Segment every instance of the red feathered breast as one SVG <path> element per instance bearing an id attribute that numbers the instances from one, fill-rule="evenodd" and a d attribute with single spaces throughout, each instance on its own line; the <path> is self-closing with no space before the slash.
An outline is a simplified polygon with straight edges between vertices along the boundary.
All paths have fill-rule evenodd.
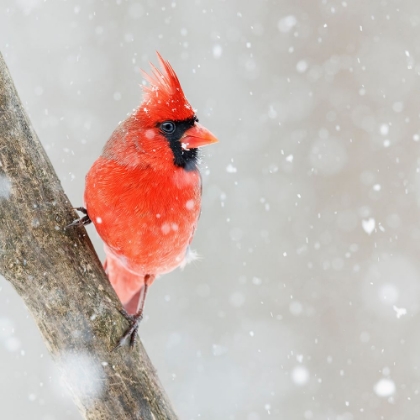
<path id="1" fill-rule="evenodd" d="M 200 212 L 201 179 L 198 170 L 188 172 L 174 165 L 164 171 L 147 168 L 129 168 L 101 156 L 94 164 L 86 177 L 85 204 L 89 215 L 99 234 L 108 247 L 128 269 L 141 275 L 150 274 L 158 275 L 172 270 L 182 263 L 188 245 L 192 238 Z"/>

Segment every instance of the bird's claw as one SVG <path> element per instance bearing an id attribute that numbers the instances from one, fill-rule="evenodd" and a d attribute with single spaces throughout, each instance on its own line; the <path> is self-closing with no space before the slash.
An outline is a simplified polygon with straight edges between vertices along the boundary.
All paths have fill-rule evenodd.
<path id="1" fill-rule="evenodd" d="M 86 215 L 82 217 L 73 221 L 73 222 L 66 226 L 65 229 L 76 226 L 82 226 L 87 225 L 91 223 L 91 219 L 90 219 L 86 209 L 83 207 L 75 207 L 77 208 L 72 208 L 84 214 Z"/>
<path id="2" fill-rule="evenodd" d="M 137 336 L 139 324 L 143 317 L 142 311 L 139 312 L 133 315 L 129 314 L 125 309 L 120 309 L 119 311 L 124 318 L 128 321 L 130 325 L 119 340 L 115 346 L 112 351 L 114 351 L 120 347 L 121 347 L 126 338 L 130 337 L 129 344 L 130 348 L 133 348 L 135 344 Z"/>

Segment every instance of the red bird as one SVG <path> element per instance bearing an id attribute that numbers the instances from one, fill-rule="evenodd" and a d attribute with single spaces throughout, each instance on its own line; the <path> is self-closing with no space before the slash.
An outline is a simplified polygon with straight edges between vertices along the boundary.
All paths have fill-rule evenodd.
<path id="1" fill-rule="evenodd" d="M 200 125 L 193 109 L 185 97 L 179 81 L 170 64 L 157 53 L 162 70 L 152 66 L 152 75 L 142 74 L 150 85 L 144 88 L 143 102 L 127 119 L 118 126 L 106 144 L 101 155 L 94 163 L 86 177 L 84 200 L 86 209 L 77 208 L 88 215 L 70 225 L 80 225 L 92 222 L 103 241 L 106 255 L 104 267 L 110 281 L 125 309 L 121 313 L 130 321 L 130 326 L 118 343 L 118 348 L 126 337 L 130 337 L 130 345 L 134 344 L 139 322 L 142 317 L 147 290 L 157 276 L 171 271 L 187 261 L 190 246 L 200 213 L 201 191 L 201 177 L 197 166 L 198 148 L 218 141 L 210 131 Z"/>

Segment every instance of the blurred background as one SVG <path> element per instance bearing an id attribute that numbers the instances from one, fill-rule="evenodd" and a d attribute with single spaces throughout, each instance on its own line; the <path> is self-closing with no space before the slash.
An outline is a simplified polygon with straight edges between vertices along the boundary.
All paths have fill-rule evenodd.
<path id="1" fill-rule="evenodd" d="M 156 49 L 171 62 L 193 107 L 197 108 L 200 121 L 219 137 L 220 143 L 203 150 L 203 212 L 193 246 L 203 258 L 154 282 L 146 303 L 146 317 L 141 326 L 140 336 L 181 419 L 227 419 L 231 420 L 296 419 L 332 420 L 375 419 L 418 419 L 420 414 L 420 212 L 420 43 L 420 2 L 414 1 L 317 0 L 313 1 L 196 1 L 2 0 L 0 7 L 0 47 L 30 118 L 74 206 L 83 204 L 84 176 L 114 129 L 141 101 L 141 69 L 149 70 L 149 61 L 156 63 Z M 18 296 L 4 279 L 0 279 L 0 418 L 5 419 L 81 419 L 69 398 L 32 319 Z M 102 245 L 92 225 L 87 229 L 103 259 Z"/>

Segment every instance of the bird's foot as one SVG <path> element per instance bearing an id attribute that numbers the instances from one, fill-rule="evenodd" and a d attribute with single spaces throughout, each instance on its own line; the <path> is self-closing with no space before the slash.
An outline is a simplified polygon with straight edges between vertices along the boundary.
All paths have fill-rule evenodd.
<path id="1" fill-rule="evenodd" d="M 120 309 L 119 311 L 129 323 L 130 325 L 119 340 L 117 344 L 114 348 L 113 351 L 121 347 L 125 339 L 129 337 L 129 344 L 130 348 L 133 348 L 137 337 L 139 324 L 143 317 L 143 313 L 142 310 L 133 315 L 129 314 L 125 309 Z"/>
<path id="2" fill-rule="evenodd" d="M 90 219 L 86 209 L 83 207 L 76 207 L 74 209 L 86 215 L 82 217 L 73 221 L 73 222 L 66 226 L 65 229 L 76 226 L 83 226 L 91 223 L 91 219 Z"/>

